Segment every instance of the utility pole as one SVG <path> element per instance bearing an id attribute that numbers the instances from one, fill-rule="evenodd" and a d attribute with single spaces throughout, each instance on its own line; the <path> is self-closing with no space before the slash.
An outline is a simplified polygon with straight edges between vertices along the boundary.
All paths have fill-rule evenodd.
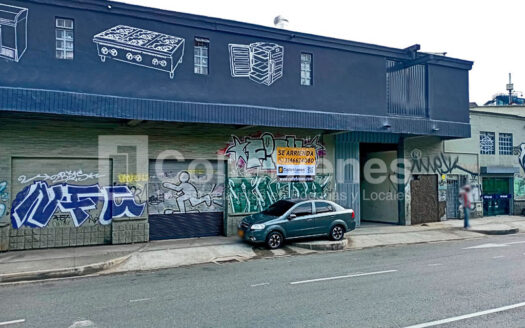
<path id="1" fill-rule="evenodd" d="M 511 73 L 509 73 L 509 82 L 506 87 L 506 88 L 509 93 L 508 106 L 512 105 L 512 99 L 513 85 L 511 81 Z"/>

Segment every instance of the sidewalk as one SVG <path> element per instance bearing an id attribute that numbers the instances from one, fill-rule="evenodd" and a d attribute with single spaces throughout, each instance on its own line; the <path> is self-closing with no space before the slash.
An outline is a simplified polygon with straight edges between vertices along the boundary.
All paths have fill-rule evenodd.
<path id="1" fill-rule="evenodd" d="M 349 242 L 348 248 L 353 249 L 393 245 L 433 242 L 465 239 L 480 238 L 490 234 L 505 234 L 521 232 L 525 232 L 525 217 L 517 216 L 498 216 L 496 217 L 479 218 L 470 220 L 471 228 L 466 231 L 463 227 L 463 220 L 449 220 L 440 222 L 423 224 L 424 225 L 404 226 L 369 223 L 365 223 L 359 228 L 347 235 Z"/>
<path id="2" fill-rule="evenodd" d="M 0 283 L 77 276 L 81 275 L 151 270 L 205 263 L 222 263 L 236 261 L 244 261 L 255 258 L 315 253 L 322 248 L 318 245 L 328 245 L 327 250 L 338 249 L 325 240 L 316 240 L 290 244 L 282 249 L 269 251 L 261 247 L 254 247 L 242 242 L 236 237 L 208 237 L 201 238 L 161 241 L 139 244 L 47 249 L 0 253 Z M 463 220 L 453 220 L 414 226 L 403 226 L 365 223 L 356 230 L 347 234 L 344 246 L 347 250 L 384 246 L 479 238 L 483 238 L 486 234 L 515 232 L 515 228 L 525 233 L 525 217 L 502 216 L 476 219 L 471 220 L 472 230 L 463 230 Z"/>

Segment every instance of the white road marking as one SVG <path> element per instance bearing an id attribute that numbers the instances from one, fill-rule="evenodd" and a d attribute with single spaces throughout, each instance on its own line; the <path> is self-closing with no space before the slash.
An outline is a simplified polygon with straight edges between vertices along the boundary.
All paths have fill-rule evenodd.
<path id="1" fill-rule="evenodd" d="M 256 287 L 268 285 L 270 284 L 266 282 L 267 283 L 262 283 L 250 285 L 252 287 Z"/>
<path id="2" fill-rule="evenodd" d="M 135 299 L 128 301 L 131 302 L 137 302 L 148 301 L 152 299 L 153 298 L 143 298 L 139 299 Z"/>
<path id="3" fill-rule="evenodd" d="M 24 323 L 25 321 L 25 319 L 17 319 L 19 320 L 14 320 L 10 321 L 0 322 L 0 326 L 4 326 L 20 323 Z"/>
<path id="4" fill-rule="evenodd" d="M 513 242 L 505 243 L 505 245 L 521 244 L 525 243 L 525 241 L 515 241 L 517 242 Z"/>
<path id="5" fill-rule="evenodd" d="M 81 321 L 77 321 L 72 324 L 69 328 L 73 328 L 90 327 L 92 328 L 96 327 L 94 323 L 92 321 L 88 320 L 83 320 Z"/>
<path id="6" fill-rule="evenodd" d="M 428 264 L 428 266 L 441 266 L 444 264 L 440 263 L 431 263 L 433 264 Z"/>
<path id="7" fill-rule="evenodd" d="M 494 256 L 493 259 L 496 259 L 503 258 L 506 256 Z"/>
<path id="8" fill-rule="evenodd" d="M 514 242 L 503 243 L 499 244 L 495 243 L 490 243 L 473 246 L 465 248 L 462 249 L 474 249 L 489 248 L 506 247 L 511 245 L 520 244 L 524 244 L 525 242 L 525 241 L 516 241 Z"/>
<path id="9" fill-rule="evenodd" d="M 399 270 L 387 270 L 383 271 L 364 273 L 359 273 L 341 276 L 328 277 L 324 278 L 313 279 L 300 281 L 290 282 L 291 285 L 316 282 L 332 280 L 348 278 L 365 276 L 383 274 L 396 272 Z"/>
<path id="10" fill-rule="evenodd" d="M 511 305 L 493 309 L 482 311 L 464 315 L 449 318 L 430 322 L 415 325 L 406 327 L 404 328 L 422 328 L 436 326 L 448 323 L 468 319 L 494 313 L 506 311 L 514 309 L 525 306 L 525 302 L 521 302 L 523 303 L 519 303 Z"/>
<path id="11" fill-rule="evenodd" d="M 506 247 L 509 245 L 503 244 L 488 243 L 486 244 L 485 244 L 463 248 L 464 249 L 476 249 L 489 248 Z"/>

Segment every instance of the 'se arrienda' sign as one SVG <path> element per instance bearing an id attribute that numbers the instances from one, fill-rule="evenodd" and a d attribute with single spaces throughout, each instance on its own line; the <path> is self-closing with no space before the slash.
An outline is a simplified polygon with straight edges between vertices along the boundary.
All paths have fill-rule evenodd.
<path id="1" fill-rule="evenodd" d="M 276 157 L 277 167 L 277 176 L 280 181 L 311 181 L 315 178 L 316 158 L 316 152 L 315 148 L 304 148 L 282 147 L 277 147 L 277 153 Z"/>

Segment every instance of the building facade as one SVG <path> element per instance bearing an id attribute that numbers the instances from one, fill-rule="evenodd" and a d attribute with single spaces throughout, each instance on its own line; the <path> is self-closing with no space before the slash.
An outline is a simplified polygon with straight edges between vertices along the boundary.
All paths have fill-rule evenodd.
<path id="1" fill-rule="evenodd" d="M 525 136 L 523 130 L 525 122 L 525 108 L 521 106 L 479 106 L 471 109 L 472 138 L 445 142 L 447 150 L 458 153 L 461 161 L 463 157 L 476 158 L 481 197 L 480 204 L 484 216 L 505 215 L 525 215 L 524 162 L 523 158 L 524 154 L 523 140 Z"/>
<path id="2" fill-rule="evenodd" d="M 447 210 L 443 176 L 459 169 L 443 159 L 444 140 L 469 137 L 468 74 L 473 62 L 421 53 L 417 45 L 402 50 L 223 20 L 97 0 L 72 1 L 58 0 L 1 0 L 0 5 L 6 19 L 0 20 L 0 250 L 143 242 L 152 240 L 234 234 L 241 217 L 261 210 L 280 198 L 311 197 L 330 199 L 356 210 L 359 220 L 404 224 L 441 220 Z M 314 155 L 314 170 L 306 177 L 282 178 L 279 173 L 280 149 L 310 150 Z"/>

